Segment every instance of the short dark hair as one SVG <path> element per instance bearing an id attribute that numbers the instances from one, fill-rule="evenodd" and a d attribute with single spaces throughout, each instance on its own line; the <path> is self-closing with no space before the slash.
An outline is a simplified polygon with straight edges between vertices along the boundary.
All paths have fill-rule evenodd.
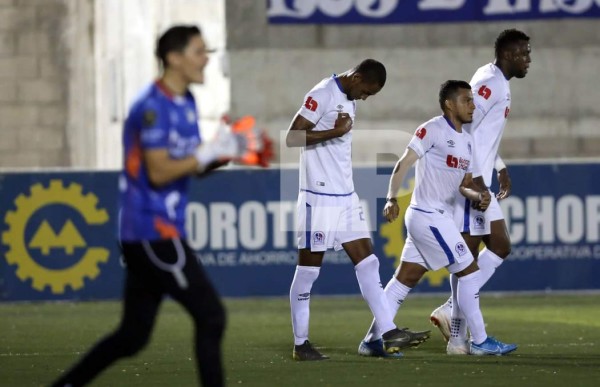
<path id="1" fill-rule="evenodd" d="M 369 83 L 376 83 L 382 87 L 385 85 L 387 75 L 385 66 L 377 60 L 371 59 L 364 59 L 359 65 L 354 68 L 355 72 L 361 74 L 364 82 Z"/>
<path id="2" fill-rule="evenodd" d="M 512 47 L 512 46 L 520 41 L 529 41 L 530 37 L 523 32 L 516 29 L 508 29 L 501 32 L 497 38 L 495 42 L 495 54 L 496 58 L 499 58 L 503 52 Z"/>
<path id="3" fill-rule="evenodd" d="M 194 36 L 201 36 L 201 31 L 199 27 L 190 25 L 178 25 L 170 28 L 160 36 L 157 42 L 155 54 L 163 67 L 168 67 L 167 56 L 170 52 L 182 52 L 187 46 L 190 40 Z"/>
<path id="4" fill-rule="evenodd" d="M 445 100 L 456 98 L 455 97 L 459 89 L 466 89 L 471 90 L 471 86 L 468 82 L 461 80 L 448 80 L 440 86 L 439 97 L 439 103 L 442 110 L 445 111 Z"/>

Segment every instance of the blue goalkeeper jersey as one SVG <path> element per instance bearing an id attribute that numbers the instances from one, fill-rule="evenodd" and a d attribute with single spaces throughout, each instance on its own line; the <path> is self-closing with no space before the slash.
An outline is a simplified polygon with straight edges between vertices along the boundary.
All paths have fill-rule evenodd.
<path id="1" fill-rule="evenodd" d="M 155 240 L 175 238 L 185 238 L 185 210 L 188 200 L 189 176 L 183 177 L 161 187 L 155 187 L 150 183 L 143 156 L 144 150 L 166 148 L 171 158 L 178 159 L 194 154 L 201 141 L 199 133 L 197 108 L 192 94 L 188 91 L 185 96 L 174 96 L 158 81 L 142 92 L 133 104 L 125 122 L 123 135 L 124 155 L 124 168 L 119 180 L 120 200 L 119 238 L 123 241 Z"/>

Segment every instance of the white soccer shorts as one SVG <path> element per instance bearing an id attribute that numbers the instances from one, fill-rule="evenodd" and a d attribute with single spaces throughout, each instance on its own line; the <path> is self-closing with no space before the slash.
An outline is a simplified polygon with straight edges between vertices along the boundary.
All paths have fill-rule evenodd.
<path id="1" fill-rule="evenodd" d="M 504 220 L 504 217 L 500 205 L 493 192 L 491 192 L 492 198 L 489 206 L 485 212 L 473 209 L 469 200 L 460 195 L 457 199 L 454 208 L 454 217 L 456 224 L 461 232 L 468 233 L 473 236 L 489 235 L 491 232 L 491 221 Z"/>
<path id="2" fill-rule="evenodd" d="M 342 244 L 348 242 L 364 238 L 371 238 L 368 221 L 363 211 L 356 193 L 343 196 L 337 196 L 313 193 L 305 191 L 301 191 L 298 198 L 297 209 L 297 233 L 298 249 L 308 248 L 313 252 L 325 251 L 332 248 L 337 251 L 343 249 Z"/>
<path id="3" fill-rule="evenodd" d="M 452 218 L 443 215 L 435 211 L 419 209 L 411 206 L 406 210 L 405 221 L 408 233 L 402 253 L 401 261 L 416 263 L 434 271 L 446 266 L 449 272 L 454 273 L 464 270 L 472 263 L 474 259 Z"/>

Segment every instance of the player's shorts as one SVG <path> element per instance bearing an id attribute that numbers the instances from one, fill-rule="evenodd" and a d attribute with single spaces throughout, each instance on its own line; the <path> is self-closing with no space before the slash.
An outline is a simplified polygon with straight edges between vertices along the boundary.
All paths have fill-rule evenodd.
<path id="1" fill-rule="evenodd" d="M 492 198 L 489 206 L 485 212 L 473 209 L 469 200 L 460 195 L 457 199 L 454 208 L 454 218 L 459 230 L 464 233 L 468 233 L 473 236 L 489 235 L 491 232 L 491 221 L 504 220 L 504 217 L 498 201 L 495 196 L 495 194 L 491 192 Z"/>
<path id="2" fill-rule="evenodd" d="M 347 242 L 370 237 L 369 227 L 367 218 L 363 211 L 356 193 L 343 196 L 337 196 L 317 194 L 300 190 L 297 206 L 297 232 L 298 250 L 307 248 L 314 252 L 325 251 L 332 248 L 337 251 L 343 249 L 342 244 Z"/>
<path id="3" fill-rule="evenodd" d="M 408 233 L 402 253 L 401 261 L 416 263 L 433 271 L 446 267 L 450 273 L 454 273 L 464 270 L 472 263 L 474 259 L 456 225 L 451 217 L 445 216 L 435 211 L 417 209 L 411 206 L 406 210 L 405 221 Z"/>

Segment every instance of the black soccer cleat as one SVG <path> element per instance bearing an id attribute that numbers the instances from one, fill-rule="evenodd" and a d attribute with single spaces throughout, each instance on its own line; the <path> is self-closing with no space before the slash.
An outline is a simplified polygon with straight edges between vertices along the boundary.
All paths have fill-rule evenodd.
<path id="1" fill-rule="evenodd" d="M 297 361 L 316 361 L 329 359 L 329 357 L 322 354 L 313 347 L 311 343 L 306 339 L 302 345 L 295 345 L 293 352 L 293 359 Z"/>
<path id="2" fill-rule="evenodd" d="M 401 349 L 409 347 L 416 347 L 430 338 L 430 331 L 417 331 L 415 332 L 408 330 L 408 328 L 399 329 L 397 328 L 383 334 L 384 349 L 389 353 L 395 353 L 400 352 Z"/>

